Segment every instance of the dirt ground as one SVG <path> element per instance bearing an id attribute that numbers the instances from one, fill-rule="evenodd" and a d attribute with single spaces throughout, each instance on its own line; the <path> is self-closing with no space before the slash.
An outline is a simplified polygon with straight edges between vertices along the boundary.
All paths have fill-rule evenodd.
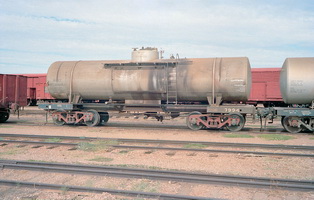
<path id="1" fill-rule="evenodd" d="M 121 149 L 103 149 L 92 151 L 77 150 L 69 152 L 68 147 L 59 147 L 54 149 L 40 148 L 32 148 L 28 146 L 20 148 L 13 144 L 0 147 L 0 159 L 7 159 L 89 164 L 96 165 L 107 165 L 176 170 L 228 175 L 237 175 L 291 179 L 314 180 L 314 158 L 274 156 L 262 156 L 247 154 L 205 153 L 199 152 L 195 153 L 180 151 L 156 151 Z M 193 131 L 188 129 L 185 124 L 185 119 L 180 118 L 158 122 L 153 119 L 111 118 L 106 125 L 94 127 L 66 125 L 58 126 L 53 125 L 49 116 L 47 124 L 43 114 L 27 114 L 28 108 L 19 117 L 12 115 L 7 123 L 0 124 L 0 133 L 6 133 L 92 137 L 176 140 L 251 143 L 297 145 L 314 145 L 314 133 L 291 134 L 283 131 L 278 121 L 271 125 L 267 132 L 259 132 L 258 124 L 249 124 L 244 131 L 234 133 L 223 130 L 207 130 Z M 262 189 L 233 186 L 207 185 L 192 183 L 184 183 L 156 181 L 142 179 L 138 180 L 120 179 L 109 177 L 104 177 L 69 175 L 45 173 L 18 171 L 3 169 L 0 175 L 0 179 L 16 179 L 33 182 L 44 182 L 48 179 L 52 183 L 62 184 L 99 187 L 128 190 L 134 189 L 149 192 L 171 193 L 181 195 L 201 196 L 211 198 L 240 200 L 245 199 L 269 199 L 273 200 L 282 199 L 314 199 L 314 191 L 308 192 L 281 190 L 277 188 L 267 189 Z M 29 189 L 16 187 L 0 186 L 0 199 L 141 199 L 115 196 L 108 194 L 96 194 L 62 191 L 42 191 L 35 188 Z M 278 140 L 271 140 L 267 137 L 261 137 L 262 135 L 273 136 L 271 135 L 292 136 L 285 140 L 273 137 Z M 242 149 L 247 152 L 255 149 Z M 229 137 L 232 133 L 236 137 Z"/>

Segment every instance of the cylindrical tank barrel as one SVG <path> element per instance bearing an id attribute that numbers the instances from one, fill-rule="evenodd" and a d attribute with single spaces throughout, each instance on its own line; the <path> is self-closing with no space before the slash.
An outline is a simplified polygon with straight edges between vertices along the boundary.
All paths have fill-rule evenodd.
<path id="1" fill-rule="evenodd" d="M 314 99 L 314 57 L 309 57 L 305 58 L 287 58 L 284 63 L 281 70 L 280 79 L 280 87 L 281 93 L 285 103 L 290 104 L 310 104 Z"/>
<path id="2" fill-rule="evenodd" d="M 156 59 L 152 61 L 143 63 L 132 60 L 116 61 L 110 61 L 106 60 L 98 61 L 72 61 L 56 62 L 51 65 L 47 74 L 47 89 L 52 96 L 57 99 L 67 99 L 71 96 L 78 96 L 84 100 L 109 100 L 158 100 L 165 101 L 170 97 L 176 96 L 176 101 L 206 101 L 214 96 L 219 96 L 225 101 L 245 101 L 248 99 L 251 85 L 251 72 L 248 58 L 244 57 L 238 57 L 234 58 L 203 58 L 181 59 Z"/>

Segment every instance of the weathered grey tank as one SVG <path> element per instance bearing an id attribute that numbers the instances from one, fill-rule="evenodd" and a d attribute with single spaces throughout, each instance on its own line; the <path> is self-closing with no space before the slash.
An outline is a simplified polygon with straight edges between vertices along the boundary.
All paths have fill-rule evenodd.
<path id="1" fill-rule="evenodd" d="M 56 62 L 51 65 L 48 71 L 47 78 L 47 89 L 54 98 L 59 99 L 69 99 L 73 101 L 78 98 L 86 100 L 90 99 L 99 100 L 153 100 L 166 101 L 170 100 L 177 101 L 206 101 L 214 97 L 219 97 L 226 101 L 245 101 L 248 99 L 251 85 L 251 73 L 249 61 L 247 57 L 223 58 L 202 58 L 180 59 L 159 59 L 158 49 L 153 48 L 144 48 L 140 49 L 134 49 L 132 56 L 132 60 L 120 60 L 112 61 L 108 60 L 92 61 L 66 61 Z"/>
<path id="2" fill-rule="evenodd" d="M 307 58 L 287 58 L 284 63 L 281 70 L 280 79 L 281 93 L 285 103 L 292 104 L 310 104 L 314 99 L 314 57 L 309 57 Z"/>

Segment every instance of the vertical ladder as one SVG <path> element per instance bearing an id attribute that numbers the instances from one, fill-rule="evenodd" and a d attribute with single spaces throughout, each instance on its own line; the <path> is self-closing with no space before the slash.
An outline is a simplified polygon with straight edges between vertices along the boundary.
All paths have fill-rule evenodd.
<path id="1" fill-rule="evenodd" d="M 177 104 L 178 99 L 177 92 L 177 65 L 175 64 L 173 65 L 167 65 L 167 69 L 168 75 L 167 74 L 168 79 L 167 86 L 167 104 Z"/>

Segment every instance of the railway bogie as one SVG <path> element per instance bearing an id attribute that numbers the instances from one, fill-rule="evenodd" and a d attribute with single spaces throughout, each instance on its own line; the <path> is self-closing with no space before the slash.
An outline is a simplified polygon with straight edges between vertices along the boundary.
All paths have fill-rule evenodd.
<path id="1" fill-rule="evenodd" d="M 244 126 L 245 122 L 245 117 L 242 115 L 237 113 L 229 114 L 202 114 L 198 112 L 193 112 L 188 115 L 186 122 L 187 120 L 187 125 L 190 129 L 195 130 L 199 130 L 209 128 L 222 128 L 226 127 L 228 130 L 233 131 L 237 131 L 241 130 Z"/>
<path id="2" fill-rule="evenodd" d="M 298 133 L 302 131 L 314 131 L 314 117 L 308 117 L 290 116 L 284 116 L 282 120 L 282 124 L 285 130 L 286 130 L 291 133 Z"/>
<path id="3" fill-rule="evenodd" d="M 88 126 L 96 126 L 100 124 L 102 122 L 108 122 L 109 118 L 109 116 L 107 112 L 97 112 L 96 110 L 78 111 L 61 111 L 59 110 L 52 113 L 52 117 L 53 121 L 56 125 L 73 124 L 85 124 Z"/>
<path id="4" fill-rule="evenodd" d="M 314 132 L 314 109 L 310 108 L 278 108 L 274 108 L 275 115 L 281 117 L 282 119 L 281 121 L 283 126 L 286 131 L 293 133 L 298 133 L 302 131 L 310 131 Z"/>

